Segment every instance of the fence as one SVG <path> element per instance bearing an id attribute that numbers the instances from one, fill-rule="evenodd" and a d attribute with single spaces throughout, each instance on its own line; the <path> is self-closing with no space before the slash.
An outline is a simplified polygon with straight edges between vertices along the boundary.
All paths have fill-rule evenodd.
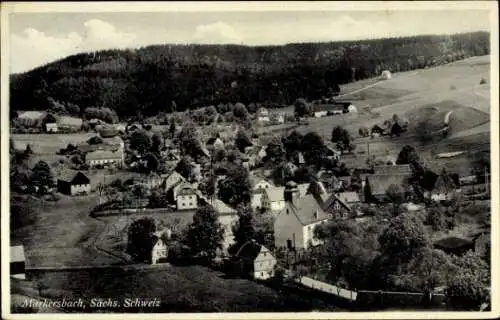
<path id="1" fill-rule="evenodd" d="M 307 277 L 302 277 L 295 281 L 309 288 L 321 291 L 325 293 L 332 294 L 352 302 L 357 300 L 357 292 L 344 289 L 330 284 L 315 280 L 311 278 Z"/>

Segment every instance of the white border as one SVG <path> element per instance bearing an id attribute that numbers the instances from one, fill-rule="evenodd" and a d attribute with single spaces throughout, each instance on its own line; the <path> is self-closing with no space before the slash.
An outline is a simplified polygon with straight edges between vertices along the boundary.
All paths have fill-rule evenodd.
<path id="1" fill-rule="evenodd" d="M 498 8 L 495 1 L 450 1 L 432 2 L 428 1 L 402 2 L 389 1 L 289 2 L 281 2 L 129 2 L 75 2 L 1 3 L 1 107 L 1 158 L 2 222 L 1 226 L 2 242 L 2 318 L 11 319 L 46 319 L 57 318 L 61 319 L 76 318 L 148 319 L 162 317 L 173 319 L 291 319 L 319 319 L 340 318 L 344 319 L 387 318 L 422 319 L 426 318 L 453 319 L 496 318 L 500 316 L 500 290 L 499 286 L 500 278 L 498 260 L 500 255 L 499 208 L 499 169 L 497 165 L 499 161 L 499 98 L 498 89 L 499 85 L 498 70 L 499 49 L 498 44 Z M 9 166 L 8 161 L 9 125 L 8 105 L 9 53 L 8 49 L 9 29 L 8 13 L 75 12 L 155 12 L 168 11 L 172 12 L 227 11 L 358 11 L 375 10 L 379 11 L 416 10 L 452 10 L 486 9 L 490 11 L 491 55 L 491 138 L 492 228 L 492 289 L 492 312 L 484 312 L 348 312 L 262 313 L 161 314 L 48 314 L 12 315 L 8 313 L 10 309 L 10 284 L 8 272 L 9 236 L 9 198 Z"/>

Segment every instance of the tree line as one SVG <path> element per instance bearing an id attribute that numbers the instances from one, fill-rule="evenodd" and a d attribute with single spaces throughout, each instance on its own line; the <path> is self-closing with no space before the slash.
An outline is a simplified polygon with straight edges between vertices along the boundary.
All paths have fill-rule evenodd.
<path id="1" fill-rule="evenodd" d="M 301 97 L 311 100 L 328 95 L 338 89 L 338 85 L 378 75 L 384 70 L 398 72 L 439 65 L 473 56 L 489 54 L 489 33 L 485 32 L 470 33 L 442 36 L 423 36 L 370 40 L 321 43 L 303 43 L 280 46 L 264 46 L 254 47 L 230 45 L 170 45 L 152 46 L 135 50 L 111 50 L 74 55 L 23 74 L 11 74 L 10 83 L 11 110 L 45 110 L 50 108 L 54 100 L 69 106 L 74 115 L 84 115 L 87 108 L 110 108 L 121 118 L 140 115 L 153 116 L 161 112 L 169 113 L 211 105 L 241 102 L 247 105 L 251 103 L 262 103 L 271 106 L 289 105 Z"/>

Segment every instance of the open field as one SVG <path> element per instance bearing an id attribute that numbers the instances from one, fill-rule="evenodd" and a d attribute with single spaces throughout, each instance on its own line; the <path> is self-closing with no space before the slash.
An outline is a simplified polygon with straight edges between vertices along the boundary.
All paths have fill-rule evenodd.
<path id="1" fill-rule="evenodd" d="M 93 244 L 94 237 L 99 234 L 105 225 L 101 222 L 88 216 L 89 212 L 97 203 L 97 197 L 93 196 L 69 198 L 62 195 L 60 200 L 56 202 L 48 202 L 25 199 L 33 206 L 36 218 L 33 223 L 15 231 L 11 236 L 12 240 L 19 241 L 25 246 L 27 267 L 47 267 L 109 264 L 117 262 L 115 259 L 96 250 Z"/>
<path id="2" fill-rule="evenodd" d="M 65 148 L 69 144 L 78 144 L 83 142 L 96 135 L 95 133 L 90 132 L 88 133 L 64 134 L 11 134 L 10 137 L 16 146 L 23 149 L 29 144 L 34 152 L 38 154 L 54 154 L 62 148 Z"/>
<path id="3" fill-rule="evenodd" d="M 160 308 L 147 309 L 142 312 L 215 312 L 219 311 L 232 312 L 271 312 L 276 310 L 287 311 L 305 311 L 317 308 L 326 308 L 325 303 L 308 297 L 276 290 L 249 280 L 228 278 L 221 273 L 199 266 L 190 266 L 186 267 L 167 265 L 165 267 L 151 270 L 140 270 L 126 271 L 118 269 L 86 270 L 67 272 L 43 272 L 38 277 L 39 281 L 50 283 L 52 290 L 60 290 L 64 292 L 74 292 L 74 297 L 81 297 L 86 300 L 96 297 L 117 299 L 121 301 L 128 297 L 157 298 L 161 300 Z M 114 309 L 115 312 L 124 310 Z"/>

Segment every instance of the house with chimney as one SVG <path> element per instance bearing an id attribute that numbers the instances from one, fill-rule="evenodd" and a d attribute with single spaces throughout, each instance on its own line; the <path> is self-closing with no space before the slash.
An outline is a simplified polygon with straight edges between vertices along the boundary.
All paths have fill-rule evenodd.
<path id="1" fill-rule="evenodd" d="M 70 195 L 86 194 L 90 193 L 91 189 L 90 179 L 86 175 L 80 171 L 70 170 L 65 170 L 59 175 L 57 182 L 57 191 L 63 194 Z"/>
<path id="2" fill-rule="evenodd" d="M 269 249 L 253 240 L 250 240 L 243 244 L 232 258 L 233 263 L 238 266 L 239 273 L 252 279 L 265 280 L 273 277 L 276 264 L 277 264 L 277 260 Z"/>
<path id="3" fill-rule="evenodd" d="M 285 204 L 285 208 L 278 213 L 274 222 L 274 228 L 275 246 L 294 250 L 307 249 L 317 245 L 321 244 L 321 241 L 315 238 L 314 233 L 315 226 L 326 223 L 330 218 L 329 214 L 322 209 L 322 204 L 315 195 L 309 194 L 301 197 L 296 184 L 291 183 L 286 185 L 284 192 Z"/>

